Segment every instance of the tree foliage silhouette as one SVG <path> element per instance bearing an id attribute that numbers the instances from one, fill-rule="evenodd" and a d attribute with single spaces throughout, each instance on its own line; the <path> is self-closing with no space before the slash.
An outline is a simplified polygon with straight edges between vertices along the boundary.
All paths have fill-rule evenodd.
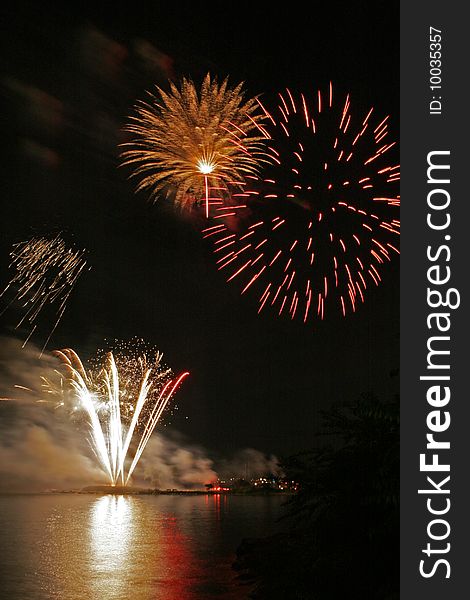
<path id="1" fill-rule="evenodd" d="M 387 599 L 398 598 L 399 542 L 399 397 L 384 403 L 372 394 L 366 394 L 356 402 L 334 407 L 323 415 L 326 435 L 331 436 L 331 445 L 300 453 L 287 459 L 282 466 L 288 477 L 300 483 L 300 490 L 286 505 L 284 532 L 259 540 L 244 540 L 239 548 L 235 568 L 240 571 L 240 579 L 255 585 L 250 597 L 258 599 L 284 599 L 295 600 L 333 598 Z"/>

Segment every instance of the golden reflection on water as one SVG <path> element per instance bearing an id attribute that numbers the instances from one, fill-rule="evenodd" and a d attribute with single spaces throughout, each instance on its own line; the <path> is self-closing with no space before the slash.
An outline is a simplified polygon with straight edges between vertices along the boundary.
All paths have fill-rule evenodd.
<path id="1" fill-rule="evenodd" d="M 133 516 L 133 505 L 126 496 L 107 495 L 97 500 L 92 507 L 90 513 L 90 526 L 89 530 L 90 538 L 90 580 L 93 596 L 103 593 L 109 594 L 113 597 L 124 597 L 128 584 L 127 574 L 131 555 L 134 538 L 136 534 L 136 522 Z"/>
<path id="2" fill-rule="evenodd" d="M 193 597 L 189 589 L 190 582 L 199 577 L 197 560 L 189 550 L 190 544 L 186 536 L 179 531 L 177 521 L 172 515 L 150 510 L 149 504 L 136 497 L 108 495 L 97 499 L 91 507 L 89 521 L 89 537 L 90 559 L 88 573 L 91 598 L 125 600 L 147 600 L 151 598 L 170 600 L 185 600 Z"/>
<path id="3" fill-rule="evenodd" d="M 179 519 L 166 507 L 162 510 L 150 499 L 119 495 L 108 495 L 91 499 L 85 496 L 64 498 L 77 504 L 66 510 L 62 507 L 53 511 L 47 520 L 47 532 L 40 542 L 41 566 L 47 576 L 43 590 L 48 600 L 198 600 L 203 597 L 194 590 L 207 576 L 190 536 L 181 530 Z"/>
<path id="4" fill-rule="evenodd" d="M 166 495 L 156 496 L 66 494 L 0 498 L 0 521 L 4 542 L 0 539 L 0 549 L 4 568 L 0 596 L 14 600 L 207 600 L 213 598 L 236 600 L 246 597 L 247 589 L 237 583 L 235 573 L 231 568 L 235 550 L 242 536 L 268 531 L 277 514 L 272 505 L 274 501 L 279 505 L 279 499 L 248 498 L 213 495 L 186 497 Z"/>

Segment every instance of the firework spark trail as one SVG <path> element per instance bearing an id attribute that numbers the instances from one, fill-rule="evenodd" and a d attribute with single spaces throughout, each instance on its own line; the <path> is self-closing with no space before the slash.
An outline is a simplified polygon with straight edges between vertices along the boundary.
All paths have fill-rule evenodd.
<path id="1" fill-rule="evenodd" d="M 71 348 L 53 352 L 61 361 L 66 373 L 66 377 L 75 398 L 74 412 L 84 411 L 88 418 L 91 447 L 112 486 L 120 480 L 126 486 L 139 461 L 151 436 L 160 420 L 164 411 L 180 384 L 189 373 L 185 372 L 175 379 L 170 370 L 161 368 L 162 353 L 156 353 L 151 367 L 146 355 L 126 357 L 121 353 L 116 359 L 112 352 L 107 352 L 104 364 L 88 373 L 77 355 Z M 55 388 L 49 380 L 43 379 L 43 384 L 50 392 L 63 398 L 64 381 L 60 378 L 60 389 Z M 130 466 L 126 474 L 126 462 L 135 437 L 137 446 Z M 122 366 L 121 373 L 118 365 Z"/>
<path id="2" fill-rule="evenodd" d="M 212 240 L 219 270 L 227 272 L 227 281 L 242 280 L 242 294 L 250 289 L 258 294 L 259 312 L 270 306 L 280 315 L 286 314 L 304 321 L 324 318 L 328 304 L 345 315 L 363 302 L 368 284 L 378 285 L 381 279 L 378 269 L 398 251 L 399 219 L 392 213 L 399 208 L 400 198 L 398 194 L 399 166 L 388 158 L 395 143 L 388 140 L 388 118 L 375 118 L 373 108 L 360 114 L 352 112 L 350 95 L 336 103 L 331 83 L 326 93 L 321 90 L 310 101 L 301 93 L 298 98 L 288 90 L 279 95 L 279 104 L 272 113 L 261 105 L 268 122 L 266 126 L 267 149 L 272 163 L 260 176 L 249 176 L 241 185 L 243 192 L 232 197 L 232 203 L 216 208 L 212 224 L 203 230 L 204 237 Z"/>
<path id="3" fill-rule="evenodd" d="M 174 381 L 168 382 L 159 397 L 159 402 L 155 405 L 150 417 L 146 424 L 144 432 L 139 442 L 136 453 L 128 472 L 126 480 L 126 485 L 131 476 L 160 418 L 170 399 L 184 378 L 190 373 L 184 372 Z"/>
<path id="4" fill-rule="evenodd" d="M 169 94 L 157 87 L 157 95 L 150 94 L 149 102 L 142 102 L 136 106 L 136 114 L 127 129 L 135 138 L 124 145 L 123 164 L 131 165 L 134 169 L 133 175 L 141 179 L 136 190 L 149 189 L 154 200 L 161 192 L 174 193 L 176 203 L 184 208 L 204 201 L 207 218 L 209 214 L 209 207 L 228 193 L 231 182 L 245 181 L 247 175 L 255 175 L 267 157 L 264 149 L 265 131 L 262 124 L 266 120 L 255 99 L 244 100 L 242 84 L 230 89 L 227 78 L 220 85 L 207 74 L 199 91 L 191 80 L 183 79 L 179 88 L 172 83 Z M 208 188 L 219 189 L 216 198 L 211 198 Z"/>
<path id="5" fill-rule="evenodd" d="M 10 268 L 16 270 L 15 274 L 0 295 L 1 298 L 9 289 L 15 289 L 15 294 L 13 298 L 3 310 L 2 315 L 15 301 L 20 301 L 25 312 L 15 327 L 19 327 L 26 321 L 32 327 L 24 343 L 25 346 L 37 327 L 37 320 L 42 310 L 47 306 L 58 302 L 55 321 L 42 348 L 43 352 L 62 317 L 65 311 L 68 300 L 75 286 L 87 263 L 84 257 L 85 251 L 81 250 L 75 251 L 67 247 L 63 239 L 58 235 L 52 238 L 41 237 L 32 239 L 14 244 L 10 254 L 11 258 Z"/>

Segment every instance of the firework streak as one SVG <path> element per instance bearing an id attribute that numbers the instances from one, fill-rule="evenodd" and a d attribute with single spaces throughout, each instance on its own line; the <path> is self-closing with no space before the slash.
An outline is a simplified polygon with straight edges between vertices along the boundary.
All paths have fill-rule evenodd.
<path id="1" fill-rule="evenodd" d="M 324 318 L 328 307 L 345 315 L 362 303 L 368 286 L 379 284 L 381 267 L 398 251 L 399 221 L 399 165 L 393 161 L 395 142 L 389 140 L 388 117 L 376 117 L 373 107 L 361 114 L 352 112 L 350 96 L 335 99 L 332 84 L 309 99 L 302 94 L 295 96 L 288 89 L 278 95 L 278 105 L 272 114 L 261 104 L 268 122 L 264 129 L 267 139 L 267 149 L 272 165 L 264 170 L 262 176 L 248 176 L 241 192 L 233 194 L 231 206 L 221 202 L 214 212 L 213 223 L 203 230 L 204 237 L 212 240 L 219 270 L 227 274 L 227 282 L 238 281 L 243 294 L 249 290 L 257 294 L 259 302 L 258 313 L 270 306 L 277 314 L 308 320 Z"/>
<path id="2" fill-rule="evenodd" d="M 141 178 L 137 190 L 150 189 L 154 198 L 162 192 L 174 195 L 175 202 L 183 207 L 204 203 L 207 217 L 211 201 L 208 189 L 217 190 L 218 199 L 227 191 L 231 182 L 244 181 L 247 175 L 256 175 L 260 165 L 266 158 L 264 148 L 265 133 L 262 124 L 266 119 L 255 99 L 243 100 L 242 83 L 233 88 L 228 87 L 227 79 L 220 85 L 207 74 L 199 91 L 191 80 L 183 79 L 179 89 L 172 83 L 169 94 L 157 87 L 157 96 L 150 94 L 150 101 L 136 105 L 137 116 L 131 118 L 133 123 L 126 128 L 135 138 L 123 146 L 129 148 L 123 153 L 124 163 L 134 166 L 134 176 Z"/>
<path id="3" fill-rule="evenodd" d="M 37 327 L 38 316 L 44 308 L 54 303 L 58 304 L 55 321 L 43 347 L 44 350 L 65 311 L 67 302 L 71 293 L 86 265 L 84 257 L 85 251 L 75 251 L 67 247 L 64 241 L 58 235 L 51 239 L 43 237 L 35 238 L 15 244 L 10 254 L 11 258 L 10 268 L 15 269 L 16 273 L 0 295 L 1 298 L 11 287 L 17 291 L 15 295 L 3 312 L 15 301 L 21 301 L 24 314 L 15 327 L 19 328 L 25 321 L 31 326 L 31 330 L 25 342 L 27 342 Z"/>
<path id="4" fill-rule="evenodd" d="M 160 365 L 162 356 L 159 352 L 151 362 L 145 354 L 131 357 L 115 356 L 109 351 L 101 367 L 87 372 L 77 354 L 71 348 L 53 352 L 61 361 L 67 374 L 67 381 L 73 396 L 73 413 L 86 413 L 90 436 L 90 444 L 111 485 L 115 485 L 120 482 L 125 486 L 131 477 L 154 430 L 173 395 L 183 380 L 189 373 L 185 372 L 175 378 L 169 369 L 162 369 Z M 52 389 L 49 381 L 43 379 L 44 386 L 52 393 L 63 399 L 64 383 L 61 379 L 60 389 Z M 131 445 L 133 450 L 133 459 L 129 457 Z M 130 466 L 125 467 L 130 460 Z"/>

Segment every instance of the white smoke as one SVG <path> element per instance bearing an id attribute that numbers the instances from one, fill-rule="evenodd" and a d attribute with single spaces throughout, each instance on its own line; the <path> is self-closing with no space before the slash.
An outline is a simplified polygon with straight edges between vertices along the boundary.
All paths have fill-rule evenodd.
<path id="1" fill-rule="evenodd" d="M 203 489 L 205 484 L 213 482 L 217 479 L 217 474 L 213 468 L 213 461 L 206 456 L 206 451 L 201 447 L 190 444 L 179 435 L 172 434 L 179 439 L 172 439 L 161 434 L 156 434 L 150 440 L 140 461 L 139 470 L 146 482 L 152 487 L 160 489 Z"/>
<path id="2" fill-rule="evenodd" d="M 283 474 L 279 463 L 279 459 L 274 455 L 267 455 L 253 448 L 247 448 L 236 452 L 230 459 L 219 460 L 217 464 L 219 473 L 225 478 L 242 478 L 248 480 L 270 475 L 279 476 Z"/>
<path id="3" fill-rule="evenodd" d="M 153 436 L 149 442 L 139 464 L 140 475 L 150 487 L 161 489 L 203 489 L 206 484 L 213 483 L 219 478 L 254 479 L 269 475 L 279 476 L 283 475 L 278 458 L 273 455 L 267 455 L 253 448 L 248 448 L 238 451 L 231 457 L 227 459 L 219 459 L 216 465 L 213 460 L 207 457 L 207 452 L 204 448 L 190 443 L 180 434 L 173 431 L 171 437 L 160 433 Z"/>
<path id="4" fill-rule="evenodd" d="M 66 443 L 58 441 L 50 431 L 44 427 L 30 423 L 27 427 L 15 429 L 8 439 L 6 444 L 3 438 L 0 444 L 0 491 L 4 492 L 23 491 L 42 491 L 50 489 L 61 489 L 80 488 L 86 483 L 99 483 L 102 479 L 102 474 L 90 458 L 86 456 L 81 448 L 76 446 L 74 437 L 69 436 Z"/>
<path id="5" fill-rule="evenodd" d="M 0 339 L 0 432 L 0 492 L 19 491 L 40 491 L 57 487 L 66 488 L 80 487 L 83 483 L 100 481 L 101 474 L 90 455 L 86 437 L 78 432 L 74 423 L 51 403 L 38 402 L 44 395 L 41 391 L 41 375 L 52 379 L 56 377 L 57 361 L 51 356 L 46 354 L 41 357 L 39 349 L 30 343 L 23 349 L 19 340 L 4 337 Z"/>

